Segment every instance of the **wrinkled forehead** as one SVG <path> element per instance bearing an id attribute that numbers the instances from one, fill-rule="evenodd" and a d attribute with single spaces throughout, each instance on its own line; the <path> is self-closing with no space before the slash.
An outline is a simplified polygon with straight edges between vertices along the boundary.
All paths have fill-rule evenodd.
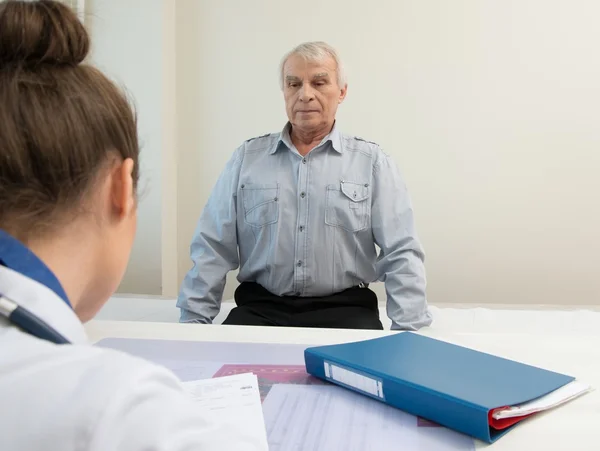
<path id="1" fill-rule="evenodd" d="M 284 79 L 290 78 L 299 79 L 303 79 L 317 77 L 327 77 L 335 79 L 337 71 L 336 63 L 334 59 L 329 55 L 319 58 L 307 58 L 302 55 L 296 54 L 292 54 L 285 62 L 283 68 L 283 75 Z"/>

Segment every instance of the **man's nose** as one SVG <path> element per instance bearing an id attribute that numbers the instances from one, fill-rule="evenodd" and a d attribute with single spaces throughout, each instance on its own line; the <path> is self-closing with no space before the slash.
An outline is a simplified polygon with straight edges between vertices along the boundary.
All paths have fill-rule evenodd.
<path id="1" fill-rule="evenodd" d="M 308 102 L 314 99 L 314 91 L 312 87 L 310 84 L 304 83 L 301 88 L 300 95 L 300 100 L 304 102 Z"/>

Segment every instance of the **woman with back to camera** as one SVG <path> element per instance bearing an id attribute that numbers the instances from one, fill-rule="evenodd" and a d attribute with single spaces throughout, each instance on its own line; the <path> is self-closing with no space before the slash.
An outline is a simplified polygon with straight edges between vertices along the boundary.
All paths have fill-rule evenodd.
<path id="1" fill-rule="evenodd" d="M 136 188 L 138 177 L 138 143 L 135 115 L 122 93 L 98 70 L 82 63 L 89 50 L 89 36 L 75 15 L 68 7 L 53 1 L 10 1 L 0 3 L 0 450 L 101 450 L 220 450 L 219 438 L 223 433 L 183 392 L 176 377 L 165 369 L 118 352 L 89 346 L 82 323 L 92 318 L 118 286 L 126 267 L 136 228 Z"/>

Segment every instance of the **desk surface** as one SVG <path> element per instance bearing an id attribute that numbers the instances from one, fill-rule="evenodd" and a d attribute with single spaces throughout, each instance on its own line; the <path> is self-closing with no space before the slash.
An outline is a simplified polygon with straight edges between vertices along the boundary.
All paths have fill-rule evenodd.
<path id="1" fill-rule="evenodd" d="M 478 327 L 453 331 L 446 327 L 438 329 L 432 327 L 421 331 L 422 334 L 489 353 L 572 375 L 594 386 L 596 391 L 548 413 L 543 414 L 525 422 L 490 447 L 479 442 L 476 447 L 503 450 L 600 450 L 597 429 L 600 425 L 600 337 L 597 333 L 579 333 L 571 328 L 548 330 L 543 333 L 514 329 L 507 332 L 500 332 L 495 328 L 489 332 L 483 331 Z M 85 327 L 92 343 L 104 338 L 136 338 L 226 342 L 277 343 L 314 345 L 340 343 L 379 337 L 391 333 L 387 331 L 335 330 L 193 325 L 170 323 L 154 323 L 115 321 L 91 321 Z"/>

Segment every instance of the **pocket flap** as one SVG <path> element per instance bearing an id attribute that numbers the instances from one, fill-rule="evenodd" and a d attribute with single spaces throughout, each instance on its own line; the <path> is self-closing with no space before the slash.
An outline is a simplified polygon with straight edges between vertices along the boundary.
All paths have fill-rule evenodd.
<path id="1" fill-rule="evenodd" d="M 243 184 L 241 186 L 243 205 L 246 212 L 247 213 L 264 204 L 271 202 L 276 202 L 278 197 L 279 188 L 278 184 Z"/>
<path id="2" fill-rule="evenodd" d="M 342 193 L 352 201 L 357 202 L 363 201 L 369 197 L 369 184 L 365 183 L 356 183 L 352 182 L 342 181 L 341 184 L 341 189 Z"/>

